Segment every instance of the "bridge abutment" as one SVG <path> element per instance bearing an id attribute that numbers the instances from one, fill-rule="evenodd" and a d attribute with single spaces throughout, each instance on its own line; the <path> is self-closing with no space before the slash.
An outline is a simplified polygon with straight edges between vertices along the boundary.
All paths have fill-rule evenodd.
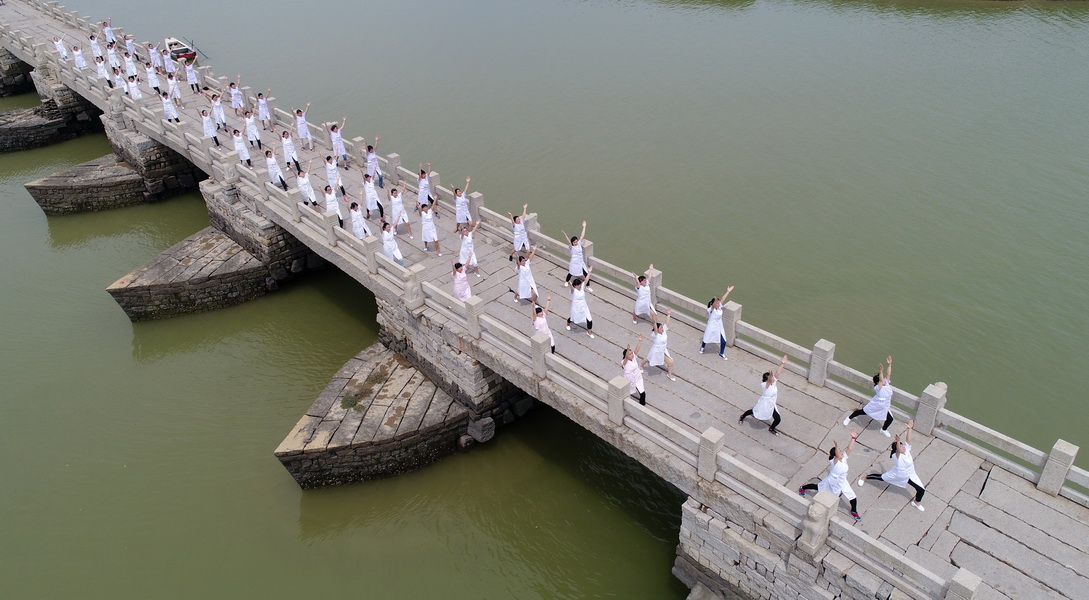
<path id="1" fill-rule="evenodd" d="M 0 153 L 32 149 L 75 138 L 82 134 L 101 129 L 97 117 L 101 111 L 60 81 L 56 69 L 43 54 L 45 48 L 40 45 L 35 48 L 40 56 L 39 67 L 33 69 L 6 50 L 0 59 L 0 96 L 29 91 L 30 87 L 36 90 L 41 101 L 39 106 L 0 113 Z"/>
<path id="2" fill-rule="evenodd" d="M 29 93 L 33 88 L 33 83 L 30 78 L 31 66 L 18 58 L 5 48 L 0 47 L 0 97 Z"/>

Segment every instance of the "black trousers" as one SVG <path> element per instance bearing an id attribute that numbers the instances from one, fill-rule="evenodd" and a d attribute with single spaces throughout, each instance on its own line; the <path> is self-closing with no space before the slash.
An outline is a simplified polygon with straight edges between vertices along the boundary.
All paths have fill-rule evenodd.
<path id="1" fill-rule="evenodd" d="M 773 409 L 772 422 L 769 429 L 775 430 L 781 421 L 781 417 L 777 410 L 778 409 Z M 739 421 L 742 421 L 749 416 L 753 416 L 753 410 L 748 410 L 743 413 L 739 419 Z"/>
<path id="2" fill-rule="evenodd" d="M 894 421 L 893 414 L 892 416 L 891 409 L 887 414 L 886 418 L 882 427 L 882 430 L 888 430 L 888 429 Z M 859 409 L 851 413 L 848 419 L 853 419 L 857 417 L 862 416 L 866 414 L 863 409 Z"/>

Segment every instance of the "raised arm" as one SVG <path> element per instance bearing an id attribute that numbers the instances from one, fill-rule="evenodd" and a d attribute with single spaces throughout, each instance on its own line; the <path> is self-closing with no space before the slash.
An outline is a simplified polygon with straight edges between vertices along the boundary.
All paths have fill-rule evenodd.
<path id="1" fill-rule="evenodd" d="M 474 223 L 470 217 L 469 223 L 471 224 L 470 233 L 472 233 L 476 231 L 480 224 L 479 220 L 475 222 Z"/>
<path id="2" fill-rule="evenodd" d="M 579 235 L 580 243 L 585 237 L 587 222 L 584 220 L 582 223 L 582 230 L 580 236 Z"/>
<path id="3" fill-rule="evenodd" d="M 347 119 L 346 115 L 342 117 L 342 121 L 339 128 L 341 130 L 343 130 L 346 124 L 347 120 Z"/>
<path id="4" fill-rule="evenodd" d="M 847 447 L 844 451 L 844 455 L 849 457 L 852 451 L 858 436 L 858 433 L 856 429 L 852 428 L 851 433 L 851 441 Z"/>
<path id="5" fill-rule="evenodd" d="M 521 217 L 522 215 L 523 223 L 524 223 L 526 216 L 527 218 L 528 202 L 527 204 L 523 204 L 523 211 Z"/>
<path id="6" fill-rule="evenodd" d="M 379 137 L 380 136 L 376 135 L 375 138 L 373 146 L 375 152 L 377 152 Z"/>
<path id="7" fill-rule="evenodd" d="M 531 246 L 530 250 L 526 257 L 526 262 L 528 262 L 532 260 L 535 255 L 535 252 L 537 248 L 537 245 L 532 245 L 534 246 Z"/>
<path id="8" fill-rule="evenodd" d="M 779 378 L 788 360 L 787 354 L 782 357 L 782 358 L 778 367 L 772 374 L 769 382 L 769 386 L 775 383 Z"/>
<path id="9" fill-rule="evenodd" d="M 667 315 L 664 323 L 664 327 L 668 328 L 669 323 L 671 319 L 672 312 L 672 308 L 668 306 L 666 311 Z"/>
<path id="10" fill-rule="evenodd" d="M 914 420 L 909 420 L 905 434 L 905 443 L 910 446 L 912 442 L 912 433 L 914 424 Z"/>
<path id="11" fill-rule="evenodd" d="M 890 383 L 893 363 L 893 360 L 890 354 L 886 360 L 888 366 L 885 375 L 885 383 L 886 385 Z"/>
<path id="12" fill-rule="evenodd" d="M 466 177 L 465 184 L 465 186 L 463 190 L 463 194 L 467 199 L 468 195 L 469 186 L 471 179 L 471 177 Z"/>
<path id="13" fill-rule="evenodd" d="M 637 339 L 637 343 L 635 348 L 633 350 L 633 354 L 638 358 L 640 348 L 642 343 L 644 339 L 644 335 L 640 334 Z"/>
<path id="14" fill-rule="evenodd" d="M 734 286 L 730 285 L 732 286 L 728 286 L 726 293 L 721 297 L 721 302 L 724 303 L 726 302 L 727 298 L 734 288 Z"/>

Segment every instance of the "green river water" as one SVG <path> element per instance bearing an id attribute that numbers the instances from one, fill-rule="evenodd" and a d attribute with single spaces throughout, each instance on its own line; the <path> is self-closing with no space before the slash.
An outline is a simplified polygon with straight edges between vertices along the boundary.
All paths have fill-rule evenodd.
<path id="1" fill-rule="evenodd" d="M 331 3 L 300 9 L 296 2 L 220 3 L 200 0 L 159 10 L 104 0 L 70 8 L 123 25 L 140 39 L 176 35 L 195 38 L 219 74 L 242 72 L 243 84 L 271 88 L 284 109 L 313 100 L 311 122 L 348 116 L 347 137 L 382 135 L 379 151 L 400 153 L 406 166 L 430 159 L 448 186 L 470 174 L 489 205 L 504 212 L 529 202 L 550 235 L 587 220 L 597 256 L 635 270 L 653 261 L 672 288 L 702 299 L 733 283 L 746 320 L 807 347 L 821 337 L 837 342 L 837 359 L 868 372 L 886 353 L 896 356 L 896 384 L 916 394 L 932 381 L 949 382 L 949 408 L 1045 450 L 1059 437 L 1083 445 L 1089 438 L 1089 408 L 1077 378 L 1086 367 L 1089 283 L 1089 121 L 1082 107 L 1089 94 L 1089 5 L 1074 3 L 756 1 L 736 2 L 608 1 Z M 0 316 L 0 424 L 0 590 L 10 598 L 245 597 L 357 594 L 370 598 L 683 598 L 687 591 L 670 576 L 681 495 L 550 410 L 536 411 L 483 447 L 394 480 L 302 493 L 271 453 L 341 363 L 376 338 L 373 300 L 355 282 L 330 269 L 242 307 L 159 322 L 132 324 L 104 291 L 111 282 L 208 223 L 199 195 L 105 213 L 45 218 L 21 184 L 110 151 L 98 135 L 0 158 Z M 0 111 L 33 103 L 33 98 L 0 99 Z M 783 428 L 792 426 L 786 396 Z"/>

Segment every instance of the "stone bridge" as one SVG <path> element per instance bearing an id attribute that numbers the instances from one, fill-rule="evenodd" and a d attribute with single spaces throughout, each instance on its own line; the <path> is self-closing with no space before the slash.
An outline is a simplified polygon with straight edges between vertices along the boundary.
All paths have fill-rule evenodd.
<path id="1" fill-rule="evenodd" d="M 97 109 L 117 152 L 144 174 L 148 155 L 188 166 L 211 178 L 200 185 L 215 231 L 199 237 L 207 249 L 217 247 L 206 235 L 230 238 L 208 264 L 245 252 L 238 261 L 273 282 L 326 262 L 337 267 L 375 294 L 384 343 L 420 369 L 459 404 L 476 436 L 511 418 L 506 403 L 514 388 L 558 410 L 686 493 L 674 573 L 693 589 L 692 597 L 718 597 L 733 593 L 762 598 L 850 599 L 877 598 L 1083 598 L 1088 587 L 1089 473 L 1073 464 L 1078 447 L 1061 440 L 1045 453 L 946 409 L 947 386 L 937 382 L 916 394 L 896 388 L 894 402 L 896 420 L 916 419 L 915 460 L 927 488 L 926 512 L 915 511 L 904 491 L 880 485 L 858 488 L 863 519 L 857 523 L 829 493 L 801 499 L 795 490 L 826 471 L 828 446 L 849 437 L 840 420 L 868 398 L 869 376 L 835 360 L 835 345 L 825 339 L 804 347 L 744 322 L 737 302 L 725 305 L 729 362 L 696 353 L 706 313 L 703 304 L 667 287 L 662 272 L 646 271 L 657 310 L 673 309 L 670 343 L 676 359 L 676 382 L 648 367 L 646 407 L 629 397 L 619 364 L 621 349 L 650 327 L 630 322 L 635 272 L 602 260 L 600 250 L 587 240 L 584 251 L 594 268 L 590 302 L 597 338 L 562 330 L 569 302 L 563 284 L 567 243 L 542 234 L 535 214 L 527 220 L 532 242 L 540 246 L 533 269 L 542 295 L 552 293 L 557 352 L 551 354 L 547 337 L 533 334 L 528 305 L 512 303 L 509 288 L 517 278 L 507 258 L 513 240 L 507 216 L 486 206 L 482 193 L 470 193 L 472 218 L 480 223 L 476 245 L 483 278 L 471 277 L 473 296 L 463 303 L 450 295 L 450 257 L 456 254 L 451 190 L 432 172 L 433 195 L 439 196 L 442 258 L 400 235 L 407 268 L 385 257 L 377 238 L 359 239 L 339 226 L 336 215 L 301 204 L 299 192 L 272 186 L 258 156 L 249 169 L 229 147 L 216 147 L 203 134 L 197 111 L 208 104 L 187 90 L 180 123 L 167 122 L 158 98 L 133 99 L 105 86 L 92 68 L 80 70 L 58 56 L 48 40 L 61 30 L 73 40 L 98 31 L 95 22 L 52 2 L 10 0 L 0 13 L 0 46 L 28 68 L 5 66 L 8 73 L 30 73 L 36 87 L 73 95 Z M 298 479 L 302 461 L 327 454 L 334 439 L 351 441 L 362 419 L 342 411 L 336 418 L 306 415 L 277 454 Z M 784 353 L 790 358 L 780 385 L 781 437 L 769 436 L 763 424 L 737 424 L 737 416 L 754 403 L 759 379 Z M 860 434 L 849 476 L 884 470 L 889 442 L 871 425 Z M 388 184 L 407 190 L 406 207 L 415 202 L 415 172 L 402 167 L 399 154 L 379 157 Z M 172 266 L 153 266 L 116 283 L 189 270 L 212 278 L 217 269 L 199 269 L 176 258 Z M 228 82 L 206 66 L 198 68 L 204 86 L 222 93 Z M 203 280 L 171 298 L 189 300 L 218 288 Z M 358 199 L 359 170 L 341 171 L 348 194 Z M 276 129 L 291 128 L 292 118 L 272 101 Z M 332 153 L 323 139 L 315 151 L 300 151 L 301 162 Z M 348 151 L 362 164 L 365 145 L 360 138 L 347 142 Z M 144 290 L 137 302 L 154 303 L 155 290 Z M 319 168 L 311 175 L 320 190 L 326 178 Z M 522 205 L 518 198 L 498 202 L 504 209 Z"/>

